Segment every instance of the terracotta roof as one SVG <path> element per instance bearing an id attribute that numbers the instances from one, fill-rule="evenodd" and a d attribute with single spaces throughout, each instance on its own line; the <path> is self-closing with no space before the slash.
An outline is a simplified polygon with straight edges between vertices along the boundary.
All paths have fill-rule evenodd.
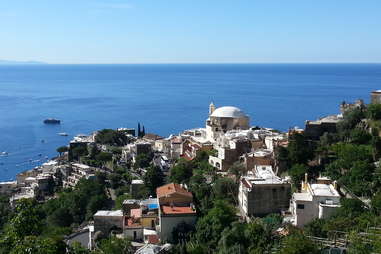
<path id="1" fill-rule="evenodd" d="M 176 206 L 170 207 L 172 206 L 167 206 L 163 205 L 161 207 L 163 214 L 194 214 L 197 212 L 189 206 Z"/>
<path id="2" fill-rule="evenodd" d="M 184 196 L 193 197 L 192 193 L 186 190 L 178 184 L 174 183 L 170 183 L 170 184 L 165 185 L 157 188 L 156 190 L 157 198 L 164 197 L 172 194 L 177 193 Z"/>

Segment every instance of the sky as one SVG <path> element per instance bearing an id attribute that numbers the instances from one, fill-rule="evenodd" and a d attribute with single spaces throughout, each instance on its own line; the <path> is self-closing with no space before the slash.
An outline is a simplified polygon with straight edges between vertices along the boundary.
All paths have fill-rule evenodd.
<path id="1" fill-rule="evenodd" d="M 84 63 L 282 63 L 381 62 L 381 0 L 375 0 L 141 0 L 0 0 L 0 59 L 16 61 L 41 61 L 49 63 L 75 64 Z"/>

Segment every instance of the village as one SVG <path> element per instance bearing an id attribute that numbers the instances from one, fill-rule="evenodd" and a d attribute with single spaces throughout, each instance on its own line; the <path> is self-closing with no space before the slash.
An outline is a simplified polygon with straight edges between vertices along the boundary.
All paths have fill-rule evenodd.
<path id="1" fill-rule="evenodd" d="M 312 176 L 305 173 L 299 185 L 292 184 L 291 176 L 287 174 L 288 167 L 282 163 L 280 151 L 289 145 L 291 137 L 296 133 L 302 134 L 312 142 L 319 139 L 324 133 L 335 133 L 337 125 L 342 119 L 345 112 L 350 109 L 365 107 L 364 101 L 359 100 L 352 104 L 341 103 L 339 114 L 324 117 L 314 121 L 306 121 L 305 129 L 293 128 L 285 132 L 251 125 L 252 119 L 239 108 L 231 106 L 217 107 L 211 102 L 206 118 L 205 127 L 187 130 L 177 135 L 172 135 L 166 138 L 147 132 L 139 126 L 137 131 L 131 128 L 97 131 L 89 135 L 78 135 L 65 147 L 58 149 L 60 156 L 43 164 L 36 168 L 18 174 L 15 181 L 0 183 L 0 193 L 9 194 L 11 206 L 15 206 L 19 200 L 36 198 L 40 203 L 55 198 L 55 189 L 74 188 L 83 179 L 93 179 L 101 175 L 111 176 L 107 190 L 108 196 L 112 202 L 108 210 L 98 210 L 93 214 L 92 219 L 77 227 L 76 232 L 66 237 L 68 245 L 78 241 L 84 248 L 93 249 L 98 236 L 116 235 L 117 237 L 130 239 L 137 253 L 157 253 L 170 249 L 176 228 L 182 224 L 195 227 L 198 217 L 198 213 L 193 194 L 186 182 L 178 182 L 170 181 L 173 168 L 179 163 L 195 160 L 202 153 L 207 155 L 206 161 L 218 177 L 231 179 L 237 183 L 238 189 L 235 193 L 237 215 L 242 222 L 249 222 L 255 218 L 275 214 L 281 215 L 283 222 L 301 228 L 315 219 L 327 219 L 341 206 L 340 201 L 342 197 L 360 200 L 365 206 L 369 206 L 369 201 L 352 193 L 349 189 L 324 175 Z M 146 181 L 149 168 L 161 171 L 154 174 L 162 175 L 164 182 L 150 191 L 146 190 Z M 114 169 L 121 167 L 129 168 L 129 180 L 118 179 Z M 372 104 L 381 103 L 381 91 L 376 91 L 371 94 Z M 278 229 L 281 234 L 286 228 L 282 227 Z M 214 182 L 206 176 L 207 181 Z M 313 161 L 309 163 L 320 163 Z"/>

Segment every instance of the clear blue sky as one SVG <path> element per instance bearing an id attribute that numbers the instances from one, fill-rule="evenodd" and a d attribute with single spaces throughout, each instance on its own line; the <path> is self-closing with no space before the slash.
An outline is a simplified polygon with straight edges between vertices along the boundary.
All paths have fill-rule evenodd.
<path id="1" fill-rule="evenodd" d="M 0 5 L 0 59 L 21 61 L 34 60 L 53 63 L 182 63 L 291 62 L 381 62 L 381 0 L 147 0 L 1 0 Z"/>

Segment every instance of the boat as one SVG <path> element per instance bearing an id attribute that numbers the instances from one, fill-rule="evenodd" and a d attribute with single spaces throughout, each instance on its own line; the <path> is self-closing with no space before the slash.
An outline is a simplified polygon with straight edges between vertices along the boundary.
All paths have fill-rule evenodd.
<path id="1" fill-rule="evenodd" d="M 49 119 L 45 119 L 44 122 L 43 120 L 44 124 L 60 124 L 61 122 L 61 120 L 52 118 L 47 118 Z"/>
<path id="2" fill-rule="evenodd" d="M 8 152 L 2 152 L 1 151 L 0 156 L 8 156 Z"/>
<path id="3" fill-rule="evenodd" d="M 60 132 L 62 133 L 58 133 L 58 135 L 63 136 L 68 136 L 68 134 L 64 132 Z"/>

